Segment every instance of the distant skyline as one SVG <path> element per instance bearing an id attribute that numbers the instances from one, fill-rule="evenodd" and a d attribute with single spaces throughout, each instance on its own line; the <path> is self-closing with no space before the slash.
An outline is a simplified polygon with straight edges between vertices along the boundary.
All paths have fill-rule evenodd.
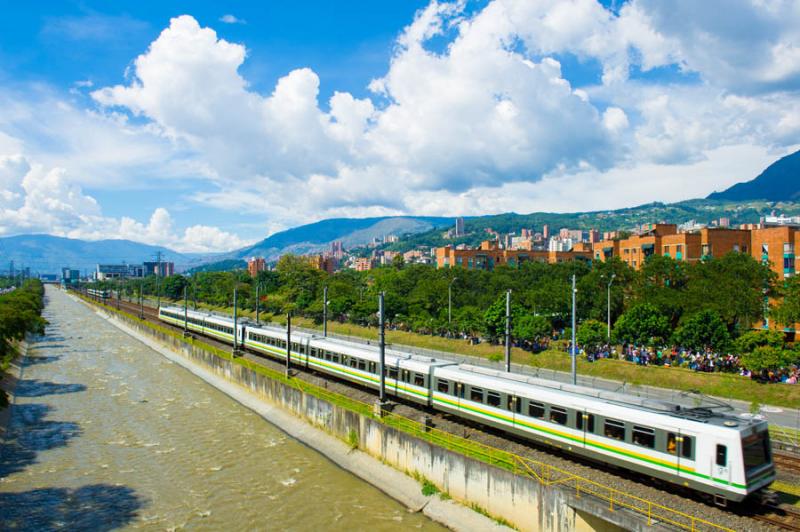
<path id="1" fill-rule="evenodd" d="M 6 5 L 0 23 L 0 236 L 39 232 L 85 239 L 124 238 L 190 252 L 231 250 L 285 228 L 330 217 L 410 214 L 448 216 L 509 212 L 599 210 L 700 197 L 754 177 L 774 160 L 800 148 L 800 2 L 634 0 L 625 2 L 508 0 L 433 2 L 407 0 L 283 3 L 163 2 L 112 3 L 90 0 Z"/>

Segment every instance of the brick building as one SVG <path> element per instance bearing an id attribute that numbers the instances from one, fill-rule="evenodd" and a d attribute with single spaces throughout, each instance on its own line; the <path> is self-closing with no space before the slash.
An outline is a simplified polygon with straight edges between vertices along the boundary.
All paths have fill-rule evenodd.
<path id="1" fill-rule="evenodd" d="M 592 251 L 589 247 L 576 246 L 570 251 L 548 251 L 544 250 L 506 249 L 501 248 L 496 241 L 483 241 L 479 249 L 458 249 L 451 246 L 436 248 L 435 253 L 437 268 L 461 267 L 470 269 L 493 270 L 496 266 L 505 265 L 516 267 L 520 264 L 527 261 L 534 261 L 553 264 L 573 260 L 592 260 Z"/>
<path id="2" fill-rule="evenodd" d="M 675 224 L 654 224 L 644 233 L 623 239 L 598 241 L 593 244 L 594 260 L 606 261 L 612 257 L 617 257 L 637 271 L 650 255 L 667 256 L 679 261 L 695 262 L 704 258 L 719 257 L 733 251 L 747 253 L 751 250 L 751 232 L 746 230 L 738 230 L 722 228 L 706 228 L 693 232 L 678 232 Z"/>
<path id="3" fill-rule="evenodd" d="M 258 275 L 259 272 L 266 270 L 266 262 L 264 258 L 258 257 L 254 257 L 250 259 L 249 258 L 247 267 L 249 275 L 254 278 Z"/>

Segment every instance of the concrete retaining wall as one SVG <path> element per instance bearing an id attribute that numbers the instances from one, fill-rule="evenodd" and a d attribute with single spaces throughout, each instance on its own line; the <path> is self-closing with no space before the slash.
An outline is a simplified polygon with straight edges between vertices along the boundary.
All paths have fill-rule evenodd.
<path id="1" fill-rule="evenodd" d="M 311 424 L 344 441 L 349 441 L 353 434 L 357 436 L 359 449 L 400 471 L 423 476 L 456 500 L 509 523 L 520 530 L 529 531 L 598 530 L 654 530 L 659 526 L 648 527 L 643 519 L 623 512 L 609 511 L 606 505 L 585 497 L 575 497 L 571 491 L 544 486 L 532 479 L 514 474 L 426 442 L 371 418 L 348 410 L 219 357 L 204 349 L 186 343 L 172 336 L 158 332 L 134 319 L 112 313 L 111 318 L 122 322 L 128 327 L 153 338 L 173 351 L 225 378 L 247 388 L 268 402 L 288 411 Z"/>

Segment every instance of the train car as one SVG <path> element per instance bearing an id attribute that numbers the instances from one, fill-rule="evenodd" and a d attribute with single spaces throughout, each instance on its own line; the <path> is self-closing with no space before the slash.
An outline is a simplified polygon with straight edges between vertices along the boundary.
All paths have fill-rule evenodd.
<path id="1" fill-rule="evenodd" d="M 776 477 L 772 462 L 767 422 L 718 412 L 708 408 L 682 408 L 677 404 L 571 385 L 468 365 L 459 365 L 433 368 L 433 407 L 600 462 L 621 467 L 674 483 L 713 496 L 716 502 L 739 501 L 769 485 Z"/>
<path id="2" fill-rule="evenodd" d="M 377 350 L 364 345 L 302 333 L 292 332 L 292 358 L 294 363 L 374 389 L 380 388 L 379 357 Z M 386 373 L 385 380 L 386 390 L 388 394 L 428 406 L 432 406 L 432 399 L 430 383 L 431 367 L 454 364 L 448 361 L 443 361 L 387 350 L 385 354 Z M 265 326 L 255 327 L 251 325 L 246 329 L 245 346 L 253 350 L 262 352 L 286 360 L 286 330 L 278 328 Z"/>
<path id="3" fill-rule="evenodd" d="M 488 425 L 529 440 L 556 447 L 564 451 L 598 462 L 628 469 L 709 495 L 719 504 L 741 500 L 767 487 L 775 478 L 767 421 L 732 415 L 713 408 L 684 408 L 676 404 L 577 386 L 440 359 L 419 356 L 395 349 L 387 349 L 385 354 L 387 394 Z M 379 388 L 378 347 L 296 331 L 292 333 L 291 357 L 294 363 L 373 389 Z M 232 343 L 234 331 L 232 318 L 206 313 L 186 310 L 179 307 L 161 307 L 159 317 L 164 321 L 196 331 Z M 285 361 L 287 349 L 287 332 L 283 328 L 259 325 L 243 320 L 237 326 L 237 344 Z"/>
<path id="4" fill-rule="evenodd" d="M 107 289 L 99 289 L 89 288 L 86 292 L 88 296 L 98 299 L 108 299 L 111 295 L 111 291 Z"/>

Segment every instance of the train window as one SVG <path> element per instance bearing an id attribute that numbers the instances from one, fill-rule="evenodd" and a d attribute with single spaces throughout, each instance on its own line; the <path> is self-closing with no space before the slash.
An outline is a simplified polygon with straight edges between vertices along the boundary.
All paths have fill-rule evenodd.
<path id="1" fill-rule="evenodd" d="M 366 361 L 362 360 L 359 359 L 357 365 L 358 369 L 363 371 L 366 370 Z"/>
<path id="2" fill-rule="evenodd" d="M 499 407 L 501 403 L 501 397 L 499 393 L 491 391 L 487 391 L 487 404 L 495 407 Z"/>
<path id="3" fill-rule="evenodd" d="M 359 362 L 359 360 L 353 357 L 349 357 L 348 359 L 349 365 L 350 367 L 355 368 L 358 366 Z"/>
<path id="4" fill-rule="evenodd" d="M 390 368 L 392 367 L 388 368 L 388 374 L 389 378 L 393 379 L 396 381 L 398 378 L 398 373 L 399 373 L 397 368 Z"/>
<path id="5" fill-rule="evenodd" d="M 633 438 L 633 443 L 642 447 L 653 448 L 655 447 L 655 431 L 649 428 L 637 426 L 634 426 L 632 434 Z"/>
<path id="6" fill-rule="evenodd" d="M 408 370 L 402 370 L 401 375 L 401 380 L 404 382 L 411 382 L 410 371 Z"/>
<path id="7" fill-rule="evenodd" d="M 414 376 L 414 384 L 417 386 L 424 387 L 425 385 L 425 379 L 423 374 L 415 373 Z"/>
<path id="8" fill-rule="evenodd" d="M 449 382 L 446 380 L 442 379 L 438 379 L 437 387 L 437 391 L 441 393 L 444 393 L 449 394 Z"/>
<path id="9" fill-rule="evenodd" d="M 377 368 L 377 366 L 376 362 L 369 362 L 369 372 L 373 374 L 377 374 L 378 372 L 376 368 Z"/>
<path id="10" fill-rule="evenodd" d="M 521 398 L 509 395 L 507 397 L 507 409 L 512 412 L 521 413 Z"/>
<path id="11" fill-rule="evenodd" d="M 584 430 L 584 420 L 589 421 L 586 424 L 586 431 L 592 433 L 594 432 L 594 415 L 580 412 L 576 412 L 576 428 L 579 430 Z"/>
<path id="12" fill-rule="evenodd" d="M 716 447 L 716 465 L 724 467 L 727 465 L 727 448 L 725 445 L 717 444 Z"/>
<path id="13" fill-rule="evenodd" d="M 681 455 L 686 458 L 693 458 L 693 438 L 688 436 L 683 436 L 682 441 L 681 451 Z"/>
<path id="14" fill-rule="evenodd" d="M 340 362 L 340 358 L 339 354 L 335 353 L 328 352 L 329 355 L 334 363 L 338 363 Z"/>
<path id="15" fill-rule="evenodd" d="M 567 424 L 567 413 L 566 409 L 559 407 L 550 407 L 550 421 L 558 424 L 565 425 Z"/>
<path id="16" fill-rule="evenodd" d="M 484 400 L 483 394 L 483 390 L 479 388 L 476 388 L 472 387 L 470 391 L 470 399 L 473 401 L 482 403 Z"/>
<path id="17" fill-rule="evenodd" d="M 671 432 L 667 434 L 667 442 L 666 449 L 669 454 L 676 454 L 677 447 L 676 440 L 676 435 Z"/>
<path id="18" fill-rule="evenodd" d="M 529 416 L 532 417 L 542 419 L 545 417 L 545 405 L 541 403 L 529 402 Z"/>
<path id="19" fill-rule="evenodd" d="M 624 422 L 608 419 L 604 423 L 604 434 L 606 437 L 622 441 L 626 440 L 625 439 L 625 426 Z"/>

